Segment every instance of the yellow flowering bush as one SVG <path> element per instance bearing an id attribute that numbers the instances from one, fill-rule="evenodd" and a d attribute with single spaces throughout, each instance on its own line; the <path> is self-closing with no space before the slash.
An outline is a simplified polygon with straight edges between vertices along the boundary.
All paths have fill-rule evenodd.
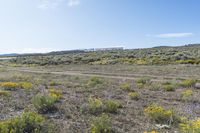
<path id="1" fill-rule="evenodd" d="M 53 97 L 58 100 L 62 97 L 62 91 L 61 90 L 57 90 L 57 89 L 52 88 L 50 89 L 49 90 L 49 94 L 52 98 Z"/>
<path id="2" fill-rule="evenodd" d="M 19 88 L 24 89 L 31 89 L 33 86 L 33 84 L 29 82 L 2 82 L 1 81 L 0 86 L 7 90 L 15 90 Z"/>
<path id="3" fill-rule="evenodd" d="M 7 90 L 14 90 L 18 88 L 20 88 L 20 84 L 15 82 L 2 82 L 1 84 L 0 82 L 0 86 Z"/>
<path id="4" fill-rule="evenodd" d="M 180 124 L 180 131 L 183 133 L 200 133 L 200 118 L 199 118 L 196 120 L 187 121 L 185 122 Z"/>
<path id="5" fill-rule="evenodd" d="M 171 110 L 167 110 L 162 107 L 157 105 L 158 104 L 152 104 L 150 105 L 144 109 L 145 114 L 146 114 L 157 123 L 162 124 L 170 124 L 175 123 L 177 119 L 174 114 L 173 110 L 169 109 Z"/>
<path id="6" fill-rule="evenodd" d="M 154 130 L 149 132 L 145 131 L 144 133 L 158 133 L 158 132 Z"/>
<path id="7" fill-rule="evenodd" d="M 33 84 L 29 82 L 19 82 L 18 84 L 20 85 L 22 89 L 29 89 L 33 88 Z"/>

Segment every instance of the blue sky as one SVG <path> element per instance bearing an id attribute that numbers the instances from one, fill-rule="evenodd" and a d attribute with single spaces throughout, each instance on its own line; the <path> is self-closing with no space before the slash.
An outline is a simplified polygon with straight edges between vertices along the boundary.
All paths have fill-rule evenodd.
<path id="1" fill-rule="evenodd" d="M 0 0 L 0 44 L 1 46 L 0 53 L 11 53 L 15 52 L 19 53 L 34 52 L 45 52 L 55 50 L 81 49 L 84 48 L 122 46 L 126 48 L 139 48 L 156 46 L 161 45 L 182 45 L 190 43 L 200 43 L 200 16 L 199 12 L 200 4 L 200 0 Z"/>

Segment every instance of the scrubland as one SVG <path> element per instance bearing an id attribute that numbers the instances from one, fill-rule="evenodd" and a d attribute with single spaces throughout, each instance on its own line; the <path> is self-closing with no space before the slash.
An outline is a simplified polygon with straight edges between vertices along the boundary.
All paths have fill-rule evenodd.
<path id="1" fill-rule="evenodd" d="M 20 59 L 2 60 L 0 68 L 0 133 L 200 133 L 200 67 L 198 63 L 192 64 L 173 63 L 163 64 L 128 64 L 124 63 L 108 64 L 86 64 L 82 63 L 78 64 L 73 63 L 69 64 L 45 64 L 25 63 L 19 62 L 19 60 L 38 60 L 37 56 L 32 57 L 17 57 Z M 61 56 L 54 55 L 55 58 Z M 43 56 L 44 60 L 48 57 Z"/>

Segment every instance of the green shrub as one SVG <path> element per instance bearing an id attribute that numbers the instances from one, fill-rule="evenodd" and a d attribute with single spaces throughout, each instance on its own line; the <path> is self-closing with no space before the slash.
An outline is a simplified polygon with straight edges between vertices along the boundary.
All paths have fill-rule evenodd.
<path id="1" fill-rule="evenodd" d="M 43 95 L 40 94 L 36 95 L 34 98 L 33 96 L 32 103 L 33 103 L 35 108 L 37 109 L 39 113 L 43 113 L 52 112 L 56 110 L 55 104 L 56 100 L 56 98 L 48 95 Z"/>
<path id="2" fill-rule="evenodd" d="M 147 77 L 143 77 L 141 78 L 136 80 L 136 83 L 147 84 L 149 84 L 151 82 L 151 78 Z"/>
<path id="3" fill-rule="evenodd" d="M 93 118 L 91 122 L 91 126 L 90 129 L 91 133 L 111 133 L 112 128 L 111 121 L 108 115 L 104 114 L 101 115 L 101 116 Z"/>
<path id="4" fill-rule="evenodd" d="M 101 99 L 99 98 L 94 98 L 90 97 L 88 101 L 89 103 L 88 107 L 89 105 L 89 112 L 93 114 L 97 114 L 103 112 L 103 103 Z"/>
<path id="5" fill-rule="evenodd" d="M 128 94 L 128 95 L 131 99 L 136 100 L 140 99 L 139 98 L 139 94 L 136 92 L 131 92 L 129 93 Z"/>
<path id="6" fill-rule="evenodd" d="M 113 100 L 109 100 L 103 101 L 99 98 L 96 98 L 90 97 L 88 101 L 88 104 L 83 104 L 81 107 L 81 112 L 88 112 L 95 115 L 99 114 L 103 112 L 114 113 L 116 113 L 118 108 L 120 108 L 123 106 L 118 102 Z"/>
<path id="7" fill-rule="evenodd" d="M 171 85 L 172 83 L 168 81 L 167 82 L 163 82 L 162 85 Z"/>
<path id="8" fill-rule="evenodd" d="M 162 88 L 166 91 L 175 91 L 176 87 L 176 84 L 174 83 L 169 82 L 165 82 L 163 83 L 162 84 Z"/>
<path id="9" fill-rule="evenodd" d="M 121 104 L 115 101 L 111 100 L 107 100 L 105 103 L 105 111 L 111 113 L 116 113 L 118 108 L 121 107 Z"/>
<path id="10" fill-rule="evenodd" d="M 194 60 L 190 59 L 188 60 L 177 60 L 176 62 L 180 64 L 199 64 L 199 62 L 197 60 L 193 59 Z"/>
<path id="11" fill-rule="evenodd" d="M 142 77 L 144 78 L 137 79 L 136 82 L 136 86 L 140 89 L 145 87 L 146 86 L 151 84 L 151 79 L 148 77 Z"/>
<path id="12" fill-rule="evenodd" d="M 185 79 L 187 80 L 183 80 L 180 82 L 180 86 L 185 87 L 193 87 L 196 83 L 197 81 L 193 79 Z"/>
<path id="13" fill-rule="evenodd" d="M 163 85 L 163 89 L 166 91 L 175 91 L 175 86 L 171 84 L 172 85 Z"/>
<path id="14" fill-rule="evenodd" d="M 145 87 L 145 85 L 141 83 L 136 83 L 137 88 L 141 89 Z"/>
<path id="15" fill-rule="evenodd" d="M 94 76 L 95 77 L 91 77 L 87 84 L 89 87 L 94 87 L 100 84 L 104 84 L 103 83 L 102 79 L 99 78 Z"/>
<path id="16" fill-rule="evenodd" d="M 131 91 L 131 84 L 126 82 L 126 83 L 121 84 L 120 88 L 126 91 Z"/>
<path id="17" fill-rule="evenodd" d="M 163 86 L 159 83 L 152 83 L 152 84 L 148 86 L 149 90 L 156 91 L 160 90 L 162 87 Z"/>
<path id="18" fill-rule="evenodd" d="M 21 116 L 14 118 L 8 120 L 0 121 L 0 132 L 3 133 L 45 133 L 48 129 L 47 130 L 44 126 L 45 119 L 41 116 L 36 113 L 30 112 L 24 112 Z"/>
<path id="19" fill-rule="evenodd" d="M 52 86 L 61 85 L 55 81 L 52 81 L 48 84 L 51 86 Z"/>

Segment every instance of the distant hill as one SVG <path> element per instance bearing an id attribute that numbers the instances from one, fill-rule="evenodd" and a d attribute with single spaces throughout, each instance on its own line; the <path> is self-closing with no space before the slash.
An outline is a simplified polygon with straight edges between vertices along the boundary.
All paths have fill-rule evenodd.
<path id="1" fill-rule="evenodd" d="M 0 54 L 1 57 L 10 57 L 16 56 L 20 55 L 16 53 L 12 53 L 10 54 Z"/>
<path id="2" fill-rule="evenodd" d="M 71 64 L 83 64 L 96 65 L 119 64 L 127 64 L 150 65 L 154 65 L 177 64 L 200 64 L 200 44 L 188 44 L 188 45 L 172 47 L 173 46 L 160 46 L 151 48 L 135 49 L 115 50 L 117 49 L 111 50 L 90 51 L 84 50 L 79 50 L 61 51 L 57 51 L 44 54 L 29 54 L 17 55 L 17 58 L 11 60 L 11 63 L 22 64 L 48 65 Z"/>

